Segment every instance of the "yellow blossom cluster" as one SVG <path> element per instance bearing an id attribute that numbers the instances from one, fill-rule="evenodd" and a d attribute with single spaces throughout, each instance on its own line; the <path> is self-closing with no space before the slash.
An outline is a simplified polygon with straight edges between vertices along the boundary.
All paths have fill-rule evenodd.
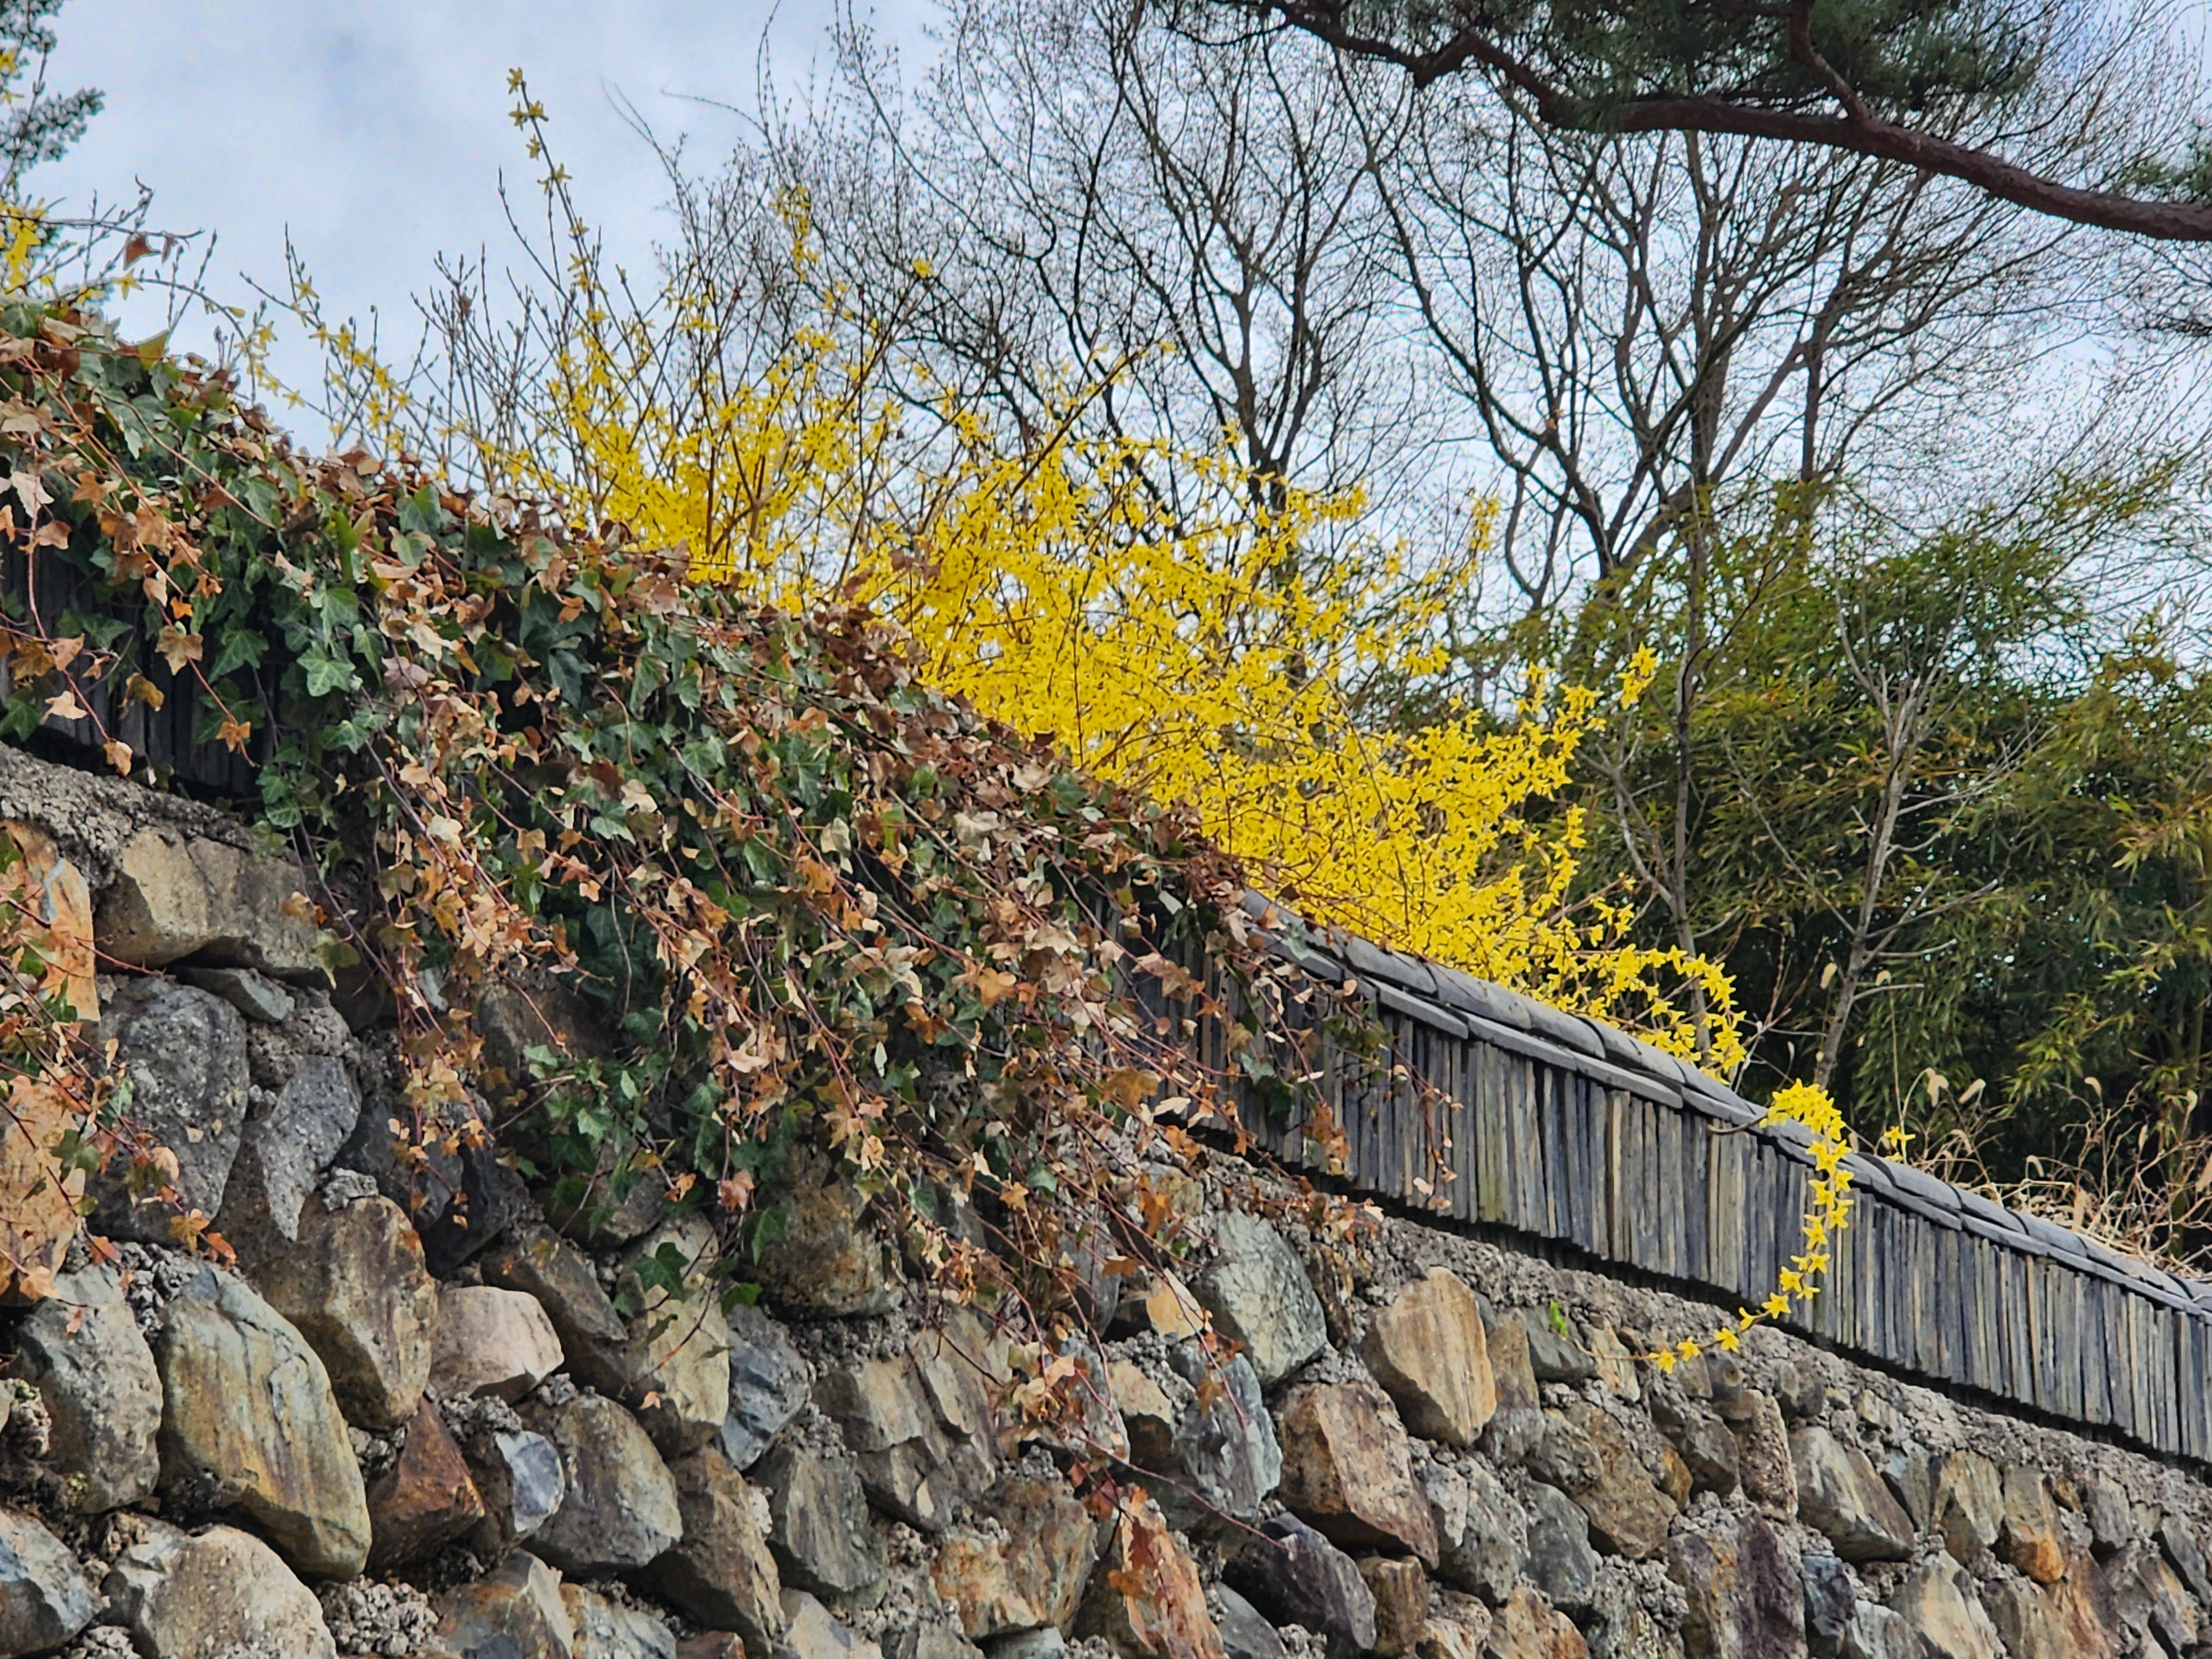
<path id="1" fill-rule="evenodd" d="M 1024 733 L 1049 735 L 1092 772 L 1194 806 L 1208 833 L 1299 911 L 1639 1033 L 1673 1053 L 1730 1073 L 1746 1058 L 1730 980 L 1711 959 L 1636 941 L 1633 907 L 1586 894 L 1583 810 L 1560 801 L 1579 744 L 1601 719 L 1644 696 L 1658 665 L 1644 651 L 1611 687 L 1556 686 L 1538 674 L 1510 710 L 1396 690 L 1449 686 L 1448 616 L 1471 589 L 1492 515 L 1478 511 L 1464 548 L 1422 564 L 1363 535 L 1360 495 L 1317 495 L 1241 465 L 1230 433 L 1213 448 L 1105 433 L 1087 419 L 1115 374 L 1066 386 L 1050 417 L 1014 431 L 949 392 L 897 347 L 896 314 L 933 280 L 926 266 L 906 273 L 913 290 L 860 300 L 818 283 L 808 202 L 788 193 L 775 204 L 810 310 L 769 338 L 736 337 L 737 298 L 708 263 L 672 262 L 661 292 L 641 307 L 619 274 L 611 282 L 557 169 L 544 183 L 568 243 L 564 288 L 539 313 L 557 319 L 529 401 L 490 426 L 428 416 L 352 335 L 319 331 L 372 437 L 473 452 L 477 471 L 504 492 L 566 501 L 651 546 L 684 550 L 692 576 L 791 610 L 859 600 L 900 623 L 927 678 Z M 1769 1116 L 1811 1128 L 1817 1170 L 1802 1249 L 1765 1304 L 1711 1334 L 1718 1349 L 1810 1297 L 1850 1208 L 1846 1129 L 1825 1091 L 1797 1085 L 1778 1094 Z M 544 159 L 544 116 L 518 82 L 517 121 Z M 1703 1351 L 1689 1340 L 1650 1358 L 1666 1369 Z"/>
<path id="2" fill-rule="evenodd" d="M 1532 685 L 1508 720 L 1453 702 L 1406 726 L 1370 708 L 1362 691 L 1387 675 L 1417 680 L 1445 667 L 1440 623 L 1461 588 L 1462 570 L 1410 573 L 1396 555 L 1311 560 L 1302 552 L 1349 524 L 1358 503 L 1274 489 L 1279 508 L 1255 507 L 1251 479 L 1215 458 L 1070 438 L 1042 463 L 976 450 L 913 554 L 871 570 L 868 593 L 906 625 L 935 680 L 1023 731 L 1052 733 L 1091 769 L 1194 806 L 1211 833 L 1301 912 L 1572 1008 L 1633 1024 L 1683 1054 L 1695 1053 L 1696 1032 L 1681 990 L 1693 981 L 1725 1011 L 1731 988 L 1712 964 L 1634 943 L 1627 909 L 1576 901 L 1584 829 L 1580 808 L 1556 805 L 1577 746 L 1611 700 L 1595 690 Z M 1610 696 L 1633 702 L 1654 672 L 1648 656 L 1623 675 Z M 1173 508 L 1138 480 L 1171 469 L 1181 483 Z M 1716 1023 L 1728 1062 L 1740 1054 L 1732 1023 Z"/>
<path id="3" fill-rule="evenodd" d="M 869 388 L 883 362 L 869 328 L 806 329 L 764 370 L 678 428 L 623 395 L 636 379 L 603 365 L 565 383 L 566 441 L 600 479 L 608 515 L 659 544 L 692 547 L 694 574 L 789 607 L 858 597 L 901 622 L 931 680 L 1024 733 L 1050 734 L 1094 772 L 1196 807 L 1209 831 L 1299 910 L 1564 1006 L 1629 1024 L 1684 1056 L 1698 1052 L 1689 986 L 1704 990 L 1715 1058 L 1725 1067 L 1741 1059 L 1729 981 L 1714 963 L 1635 942 L 1627 907 L 1577 901 L 1582 809 L 1555 805 L 1578 745 L 1612 700 L 1591 688 L 1531 685 L 1508 719 L 1448 700 L 1417 724 L 1399 725 L 1370 692 L 1381 682 L 1418 684 L 1448 667 L 1442 623 L 1469 575 L 1461 562 L 1414 570 L 1400 551 L 1359 544 L 1357 495 L 1322 497 L 1253 476 L 1222 456 L 1079 431 L 1079 393 L 1055 433 L 1024 446 L 968 408 L 944 406 L 932 443 L 900 453 L 900 410 Z M 1647 656 L 1622 676 L 1611 697 L 1640 697 L 1655 668 Z"/>
<path id="4" fill-rule="evenodd" d="M 1639 1033 L 1672 1051 L 1731 1070 L 1744 1056 L 1729 980 L 1713 961 L 1635 940 L 1632 908 L 1588 893 L 1583 811 L 1559 800 L 1580 741 L 1620 702 L 1640 698 L 1656 669 L 1648 653 L 1603 690 L 1534 682 L 1508 710 L 1451 696 L 1448 620 L 1474 586 L 1491 515 L 1478 511 L 1462 548 L 1420 561 L 1364 533 L 1359 494 L 1320 495 L 1253 472 L 1218 448 L 1108 434 L 1093 418 L 1113 370 L 1067 384 L 1049 417 L 1016 428 L 945 390 L 891 325 L 914 293 L 855 296 L 820 281 L 807 201 L 793 191 L 775 204 L 805 304 L 783 315 L 772 338 L 741 337 L 729 322 L 741 299 L 708 261 L 674 260 L 649 305 L 608 276 L 561 179 L 548 185 L 570 246 L 532 403 L 496 428 L 430 432 L 431 446 L 474 447 L 477 470 L 509 494 L 562 500 L 653 546 L 686 550 L 693 575 L 791 610 L 860 600 L 901 623 L 927 678 L 1027 735 L 1049 735 L 1094 773 L 1195 807 L 1209 835 L 1250 865 L 1253 880 L 1316 922 L 1337 924 Z M 394 399 L 392 380 L 350 335 L 323 332 L 375 439 L 420 445 L 428 416 Z M 518 85 L 517 121 L 541 144 L 544 122 Z M 918 266 L 905 277 L 919 294 L 933 278 Z"/>
<path id="5" fill-rule="evenodd" d="M 1716 1325 L 1706 1341 L 1724 1353 L 1739 1347 L 1741 1334 L 1760 1323 L 1787 1316 L 1794 1303 L 1808 1306 L 1818 1291 L 1817 1277 L 1829 1267 L 1833 1241 L 1845 1227 L 1854 1202 L 1850 1194 L 1852 1173 L 1842 1162 L 1850 1154 L 1850 1130 L 1827 1091 L 1812 1084 L 1794 1083 L 1778 1091 L 1769 1104 L 1765 1122 L 1802 1124 L 1813 1136 L 1808 1148 L 1814 1169 L 1808 1209 L 1802 1219 L 1802 1249 L 1778 1274 L 1777 1288 L 1757 1310 L 1740 1308 L 1734 1321 Z M 1673 1346 L 1645 1356 L 1663 1372 L 1704 1352 L 1705 1344 L 1687 1337 Z"/>

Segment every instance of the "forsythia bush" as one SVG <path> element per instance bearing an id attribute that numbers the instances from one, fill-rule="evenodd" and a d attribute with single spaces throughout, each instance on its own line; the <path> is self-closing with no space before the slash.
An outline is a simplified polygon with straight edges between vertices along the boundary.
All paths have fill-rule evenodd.
<path id="1" fill-rule="evenodd" d="M 1400 691 L 1443 684 L 1446 612 L 1470 590 L 1480 532 L 1463 557 L 1419 568 L 1360 535 L 1358 497 L 1316 497 L 1204 450 L 1096 434 L 1085 417 L 1104 381 L 1067 388 L 1056 422 L 1018 436 L 941 389 L 896 343 L 896 316 L 931 279 L 861 305 L 833 284 L 817 283 L 805 202 L 786 195 L 773 217 L 800 302 L 774 339 L 732 325 L 746 281 L 708 258 L 672 254 L 649 306 L 610 278 L 556 167 L 545 178 L 567 290 L 536 307 L 542 353 L 478 376 L 519 390 L 493 421 L 485 398 L 445 397 L 426 411 L 352 335 L 311 313 L 368 435 L 392 448 L 459 446 L 483 479 L 514 495 L 578 503 L 650 546 L 683 550 L 696 577 L 790 610 L 857 600 L 901 623 L 929 680 L 1023 732 L 1053 737 L 1086 769 L 1195 809 L 1207 833 L 1310 921 L 1340 925 L 1638 1032 L 1685 1057 L 1699 1053 L 1690 989 L 1702 989 L 1712 1064 L 1729 1071 L 1744 1058 L 1729 979 L 1715 962 L 1634 942 L 1628 908 L 1581 896 L 1582 809 L 1555 805 L 1579 743 L 1614 698 L 1640 697 L 1655 668 L 1647 656 L 1607 690 L 1535 684 L 1505 720 L 1447 696 L 1427 697 L 1416 720 Z M 514 115 L 543 157 L 543 112 L 525 95 Z"/>

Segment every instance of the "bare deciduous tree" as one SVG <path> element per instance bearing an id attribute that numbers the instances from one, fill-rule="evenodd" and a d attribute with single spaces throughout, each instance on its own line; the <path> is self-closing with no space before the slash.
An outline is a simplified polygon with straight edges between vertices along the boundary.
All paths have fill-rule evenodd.
<path id="1" fill-rule="evenodd" d="M 1956 511 L 1958 502 L 2008 490 L 2097 442 L 2105 409 L 2078 362 L 2064 416 L 2029 437 L 2014 411 L 2039 386 L 2039 368 L 2087 341 L 2108 277 L 2087 234 L 2018 212 L 1948 179 L 1858 156 L 1705 137 L 1595 137 L 1514 120 L 1476 93 L 1448 98 L 1436 91 L 1381 179 L 1409 289 L 1502 483 L 1501 562 L 1537 648 L 1600 670 L 1600 639 L 1656 647 L 1661 659 L 1668 762 L 1596 745 L 1616 844 L 1669 945 L 1708 953 L 1735 923 L 1698 873 L 1715 797 L 1735 788 L 1692 741 L 1716 665 L 1767 599 L 1763 580 L 1715 571 L 1717 538 L 1766 538 L 1778 557 L 1825 489 L 1848 474 L 1901 520 Z M 1763 516 L 1786 482 L 1791 522 L 1730 523 L 1745 507 Z M 1623 605 L 1638 611 L 1618 629 L 1606 619 Z"/>
<path id="2" fill-rule="evenodd" d="M 1622 141 L 1565 137 L 1510 124 L 1493 132 L 1474 114 L 1421 125 L 1387 177 L 1398 246 L 1425 321 L 1506 483 L 1505 556 L 1528 605 L 1544 609 L 1587 580 L 1603 580 L 1690 525 L 1745 477 L 1831 480 L 1846 469 L 1905 482 L 1924 478 L 1946 427 L 1992 426 L 2041 356 L 2085 336 L 2094 285 L 2066 228 L 2039 224 L 1940 179 L 1865 161 L 1698 137 Z"/>
<path id="3" fill-rule="evenodd" d="M 1120 368 L 1097 409 L 1115 432 L 1203 444 L 1225 432 L 1254 472 L 1328 490 L 1367 483 L 1380 498 L 1408 483 L 1437 438 L 1420 346 L 1388 251 L 1392 231 L 1374 181 L 1376 161 L 1399 142 L 1389 76 L 1364 76 L 1358 109 L 1343 97 L 1343 70 L 1311 42 L 1293 37 L 1251 38 L 1222 46 L 1178 33 L 1150 5 L 1103 0 L 950 0 L 942 15 L 942 52 L 926 83 L 902 97 L 895 66 L 854 29 L 844 33 L 840 86 L 829 99 L 773 124 L 772 150 L 815 199 L 830 275 L 842 282 L 872 264 L 927 265 L 932 282 L 913 325 L 918 342 L 961 384 L 1026 422 L 1043 418 L 1070 376 Z"/>

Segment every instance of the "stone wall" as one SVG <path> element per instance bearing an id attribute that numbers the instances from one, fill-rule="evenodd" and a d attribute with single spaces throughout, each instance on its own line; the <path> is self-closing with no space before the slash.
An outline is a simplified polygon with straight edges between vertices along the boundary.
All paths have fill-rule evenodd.
<path id="1" fill-rule="evenodd" d="M 154 970 L 101 978 L 100 1019 L 178 1163 L 177 1182 L 238 1249 L 232 1268 L 173 1249 L 167 1216 L 107 1180 L 89 1193 L 114 1261 L 68 1241 L 54 1297 L 0 1312 L 0 1653 L 235 1659 L 348 1654 L 641 1659 L 786 1652 L 806 1659 L 1656 1659 L 1660 1656 L 2109 1656 L 2193 1653 L 2212 1626 L 2212 1493 L 2191 1467 L 1990 1411 L 1773 1329 L 1662 1376 L 1632 1356 L 1710 1325 L 1710 1306 L 1408 1218 L 1322 1205 L 1290 1181 L 1213 1152 L 1188 1167 L 1129 1164 L 1130 1181 L 1188 1221 L 1194 1247 L 1180 1277 L 1100 1279 L 1089 1328 L 1041 1334 L 935 1303 L 908 1278 L 853 1191 L 818 1168 L 781 1195 L 795 1224 L 758 1262 L 759 1307 L 647 1288 L 635 1263 L 710 1248 L 696 1218 L 646 1202 L 565 1232 L 492 1151 L 458 1139 L 419 1171 L 392 1164 L 390 1036 L 373 1003 L 334 1004 L 284 908 L 298 875 L 222 820 L 0 752 L 0 811 L 35 823 L 79 872 L 104 949 L 132 951 Z M 1052 1374 L 1078 1378 L 1079 1413 L 1045 1412 Z"/>

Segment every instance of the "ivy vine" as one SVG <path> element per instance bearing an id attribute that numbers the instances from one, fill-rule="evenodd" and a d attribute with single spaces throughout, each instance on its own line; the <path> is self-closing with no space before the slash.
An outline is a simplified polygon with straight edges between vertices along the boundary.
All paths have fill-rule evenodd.
<path id="1" fill-rule="evenodd" d="M 0 309 L 0 537 L 9 563 L 1 639 L 11 678 L 0 733 L 20 743 L 74 720 L 121 773 L 172 784 L 142 737 L 155 713 L 253 763 L 258 820 L 289 838 L 313 876 L 325 967 L 390 994 L 404 1063 L 398 1150 L 418 1162 L 437 1141 L 489 1135 L 565 1204 L 613 1200 L 592 1184 L 638 1179 L 716 1218 L 732 1249 L 775 1221 L 767 1194 L 790 1146 L 830 1148 L 954 1294 L 1070 1307 L 1077 1288 L 1068 1230 L 1107 1224 L 1114 1252 L 1157 1257 L 1182 1248 L 1174 1210 L 1132 1193 L 1144 1155 L 1189 1153 L 1186 1125 L 1236 1126 L 1227 1078 L 1198 1061 L 1189 1036 L 1202 1012 L 1222 1018 L 1237 1085 L 1288 1092 L 1307 1068 L 1294 1029 L 1375 1054 L 1372 1027 L 1261 950 L 1244 921 L 1243 872 L 1180 812 L 1111 787 L 917 681 L 898 637 L 864 612 L 791 617 L 687 580 L 681 556 L 572 529 L 541 506 L 457 493 L 410 464 L 303 455 L 217 373 L 120 342 L 97 315 L 23 306 Z M 474 1012 L 494 989 L 583 1008 L 605 1042 L 532 1046 L 524 1079 L 492 1076 Z M 948 1229 L 938 1199 L 954 1192 L 975 1201 L 986 1236 Z"/>

